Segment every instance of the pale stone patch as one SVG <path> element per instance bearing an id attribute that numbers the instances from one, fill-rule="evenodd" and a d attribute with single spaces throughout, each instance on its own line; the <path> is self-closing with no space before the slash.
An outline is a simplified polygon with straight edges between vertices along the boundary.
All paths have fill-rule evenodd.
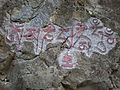
<path id="1" fill-rule="evenodd" d="M 20 51 L 22 47 L 24 42 L 32 42 L 34 45 L 34 50 L 35 54 L 39 54 L 42 51 L 46 50 L 46 46 L 50 43 L 52 43 L 65 42 L 69 48 L 70 49 L 66 49 L 59 55 L 58 59 L 59 65 L 65 69 L 70 69 L 75 68 L 77 61 L 76 55 L 74 55 L 74 51 L 85 53 L 85 55 L 89 57 L 95 52 L 97 52 L 104 55 L 106 54 L 116 45 L 117 41 L 117 36 L 115 32 L 114 32 L 109 28 L 104 26 L 104 25 L 99 19 L 95 18 L 91 18 L 87 20 L 89 21 L 84 22 L 84 23 L 76 21 L 74 24 L 74 25 L 66 27 L 62 27 L 52 24 L 47 25 L 46 27 L 42 28 L 39 26 L 32 26 L 28 23 L 21 24 L 13 23 L 12 24 L 8 23 L 5 25 L 6 33 L 5 31 L 6 43 L 8 44 L 13 48 L 10 48 L 14 51 L 19 52 L 19 49 Z M 64 66 L 65 65 L 67 66 Z"/>

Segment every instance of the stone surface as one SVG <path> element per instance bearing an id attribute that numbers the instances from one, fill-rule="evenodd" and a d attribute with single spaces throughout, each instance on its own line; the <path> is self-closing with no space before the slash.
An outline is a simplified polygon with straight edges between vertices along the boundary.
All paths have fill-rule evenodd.
<path id="1" fill-rule="evenodd" d="M 14 62 L 14 66 L 12 72 L 10 72 L 10 76 L 9 78 L 11 83 L 15 86 L 15 90 L 17 89 L 18 90 L 26 90 L 26 88 L 39 89 L 50 90 L 47 88 L 58 87 L 60 82 L 61 78 L 58 74 L 59 74 L 59 72 L 57 68 L 53 66 L 48 67 L 43 60 L 40 59 L 40 57 L 37 57 L 35 58 L 34 59 L 29 61 L 21 60 L 17 60 Z M 16 72 L 16 74 L 13 73 Z M 21 71 L 18 71 L 19 70 Z"/>
<path id="2" fill-rule="evenodd" d="M 4 80 L 6 77 L 9 70 L 11 64 L 14 59 L 15 55 L 15 53 L 12 53 L 10 50 L 8 45 L 6 44 L 5 43 L 4 39 L 0 34 L 0 80 Z"/>
<path id="3" fill-rule="evenodd" d="M 29 23 L 31 26 L 35 26 L 44 28 L 48 26 L 49 23 L 52 23 L 60 27 L 64 27 L 72 25 L 75 21 L 79 21 L 86 22 L 90 17 L 94 17 L 99 19 L 103 22 L 105 27 L 111 28 L 115 32 L 117 32 L 119 37 L 120 29 L 120 0 L 0 0 L 0 90 L 120 90 L 120 38 L 118 37 L 117 41 L 118 41 L 114 48 L 110 50 L 107 54 L 103 55 L 93 51 L 93 55 L 91 57 L 87 57 L 84 53 L 80 52 L 74 52 L 77 58 L 77 63 L 75 69 L 65 69 L 59 66 L 58 58 L 64 50 L 70 48 L 65 42 L 59 43 L 48 43 L 45 50 L 36 56 L 34 52 L 34 47 L 33 43 L 29 42 L 24 42 L 21 50 L 17 54 L 13 51 L 13 47 L 4 42 L 6 41 L 5 35 L 7 31 L 5 27 L 9 24 L 13 24 L 16 23 L 16 25 Z"/>

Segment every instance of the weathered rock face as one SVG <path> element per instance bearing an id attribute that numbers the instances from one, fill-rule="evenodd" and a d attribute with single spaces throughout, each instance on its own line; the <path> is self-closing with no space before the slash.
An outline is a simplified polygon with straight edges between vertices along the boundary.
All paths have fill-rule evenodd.
<path id="1" fill-rule="evenodd" d="M 109 1 L 103 0 L 0 0 L 0 90 L 116 90 L 120 88 L 120 40 L 119 36 L 120 32 L 120 0 L 107 0 Z M 104 26 L 109 28 L 107 34 L 101 33 L 103 29 L 95 27 L 89 28 L 91 31 L 87 31 L 87 33 L 91 32 L 93 29 L 95 30 L 93 34 L 99 34 L 104 36 L 109 38 L 109 40 L 107 39 L 110 44 L 114 43 L 111 49 L 110 45 L 105 46 L 110 50 L 107 54 L 104 52 L 105 48 L 104 44 L 100 43 L 94 46 L 100 46 L 103 53 L 93 52 L 91 57 L 86 56 L 86 51 L 81 52 L 73 50 L 71 54 L 70 51 L 79 39 L 78 38 L 74 44 L 69 43 L 69 40 L 73 41 L 70 37 L 74 37 L 75 35 L 73 32 L 72 35 L 73 36 L 67 35 L 72 33 L 68 32 L 68 30 L 68 26 L 73 28 L 75 21 L 80 22 L 74 27 L 78 29 L 78 37 L 82 36 L 86 33 L 81 32 L 88 29 L 88 22 L 84 28 L 83 25 L 84 23 L 79 23 L 82 22 L 86 22 L 91 16 L 100 20 L 104 23 Z M 53 30 L 58 29 L 62 31 L 60 34 L 59 35 L 59 39 L 65 40 L 63 41 L 51 43 L 59 32 Z M 74 68 L 70 68 L 70 64 L 69 63 L 72 58 L 75 60 L 72 64 L 75 64 Z M 113 32 L 112 31 L 119 33 L 115 38 L 117 38 L 115 42 L 111 37 L 114 38 Z M 36 54 L 35 51 L 35 46 L 40 48 L 40 53 Z M 40 38 L 43 39 L 39 42 L 36 34 L 40 34 Z M 20 30 L 25 30 L 30 32 L 25 36 L 26 32 L 20 32 Z M 60 57 L 66 58 L 67 65 Z M 62 53 L 66 51 L 65 50 L 68 50 L 65 57 Z M 78 44 L 83 45 L 87 43 L 87 42 L 83 42 Z M 62 68 L 64 64 L 69 68 Z M 41 29 L 46 32 L 39 33 Z M 18 38 L 19 39 L 13 42 L 14 38 Z M 7 37 L 10 32 L 12 33 L 11 36 Z M 12 34 L 16 34 L 17 35 L 13 38 Z M 24 36 L 27 40 L 20 38 Z M 92 39 L 96 39 L 96 36 L 92 37 L 91 35 Z M 104 37 L 100 40 L 106 41 Z M 48 42 L 44 41 L 47 37 Z M 67 32 L 69 34 L 63 33 L 63 31 Z M 97 40 L 93 40 L 93 42 L 99 40 L 99 37 Z M 80 49 L 84 48 L 79 46 L 79 50 Z M 60 35 L 64 35 L 64 37 L 60 37 Z M 62 29 L 67 26 L 67 29 Z M 22 43 L 22 46 L 17 45 Z M 95 21 L 95 23 L 102 24 Z M 91 44 L 88 42 L 88 46 Z M 40 43 L 46 43 L 41 45 Z M 52 34 L 54 36 L 52 39 Z M 21 41 L 24 40 L 24 42 Z"/>
<path id="2" fill-rule="evenodd" d="M 8 71 L 9 71 L 10 66 L 13 60 L 14 60 L 15 54 L 11 52 L 8 46 L 9 45 L 6 45 L 4 40 L 2 36 L 0 34 L 0 80 L 4 80 Z"/>

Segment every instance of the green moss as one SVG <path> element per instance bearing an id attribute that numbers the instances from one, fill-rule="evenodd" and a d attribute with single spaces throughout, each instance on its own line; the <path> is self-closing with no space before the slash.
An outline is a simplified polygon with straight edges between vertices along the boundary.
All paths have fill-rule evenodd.
<path id="1" fill-rule="evenodd" d="M 119 36 L 120 36 L 120 33 L 116 34 Z"/>
<path id="2" fill-rule="evenodd" d="M 40 57 L 40 60 L 45 61 L 47 60 L 43 57 Z"/>
<path id="3" fill-rule="evenodd" d="M 93 13 L 89 15 L 92 17 L 96 17 L 96 15 L 97 14 Z"/>
<path id="4" fill-rule="evenodd" d="M 101 21 L 104 22 L 108 21 L 108 19 L 106 18 L 102 18 Z"/>
<path id="5" fill-rule="evenodd" d="M 31 55 L 26 58 L 28 59 L 32 59 L 36 57 L 33 55 Z"/>

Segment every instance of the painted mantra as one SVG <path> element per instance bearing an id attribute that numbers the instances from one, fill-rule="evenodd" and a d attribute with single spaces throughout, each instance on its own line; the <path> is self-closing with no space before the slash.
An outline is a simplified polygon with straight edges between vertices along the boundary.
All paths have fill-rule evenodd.
<path id="1" fill-rule="evenodd" d="M 109 28 L 105 27 L 101 21 L 99 19 L 95 18 L 91 18 L 86 22 L 82 23 L 77 21 L 74 23 L 74 25 L 66 27 L 62 27 L 52 24 L 50 24 L 43 28 L 41 28 L 38 26 L 30 26 L 29 23 L 19 24 L 10 24 L 5 27 L 6 31 L 6 41 L 10 46 L 14 45 L 15 51 L 18 52 L 20 51 L 25 41 L 28 42 L 32 42 L 34 45 L 34 50 L 35 54 L 39 54 L 41 50 L 42 51 L 46 50 L 46 45 L 50 43 L 64 42 L 68 45 L 69 49 L 62 52 L 58 58 L 58 59 L 60 66 L 61 66 L 67 69 L 71 69 L 71 68 L 75 67 L 76 63 L 77 63 L 77 59 L 75 59 L 75 55 L 72 53 L 75 51 L 82 52 L 86 54 L 86 56 L 90 57 L 93 53 L 93 52 L 97 52 L 104 55 L 108 53 L 115 45 L 117 41 L 117 37 L 115 32 L 114 32 Z"/>
<path id="2" fill-rule="evenodd" d="M 69 49 L 65 49 L 60 55 L 58 58 L 59 64 L 59 66 L 63 68 L 64 69 L 71 69 L 76 67 L 77 61 L 76 52 L 75 54 L 74 50 L 70 49 L 69 51 Z"/>

